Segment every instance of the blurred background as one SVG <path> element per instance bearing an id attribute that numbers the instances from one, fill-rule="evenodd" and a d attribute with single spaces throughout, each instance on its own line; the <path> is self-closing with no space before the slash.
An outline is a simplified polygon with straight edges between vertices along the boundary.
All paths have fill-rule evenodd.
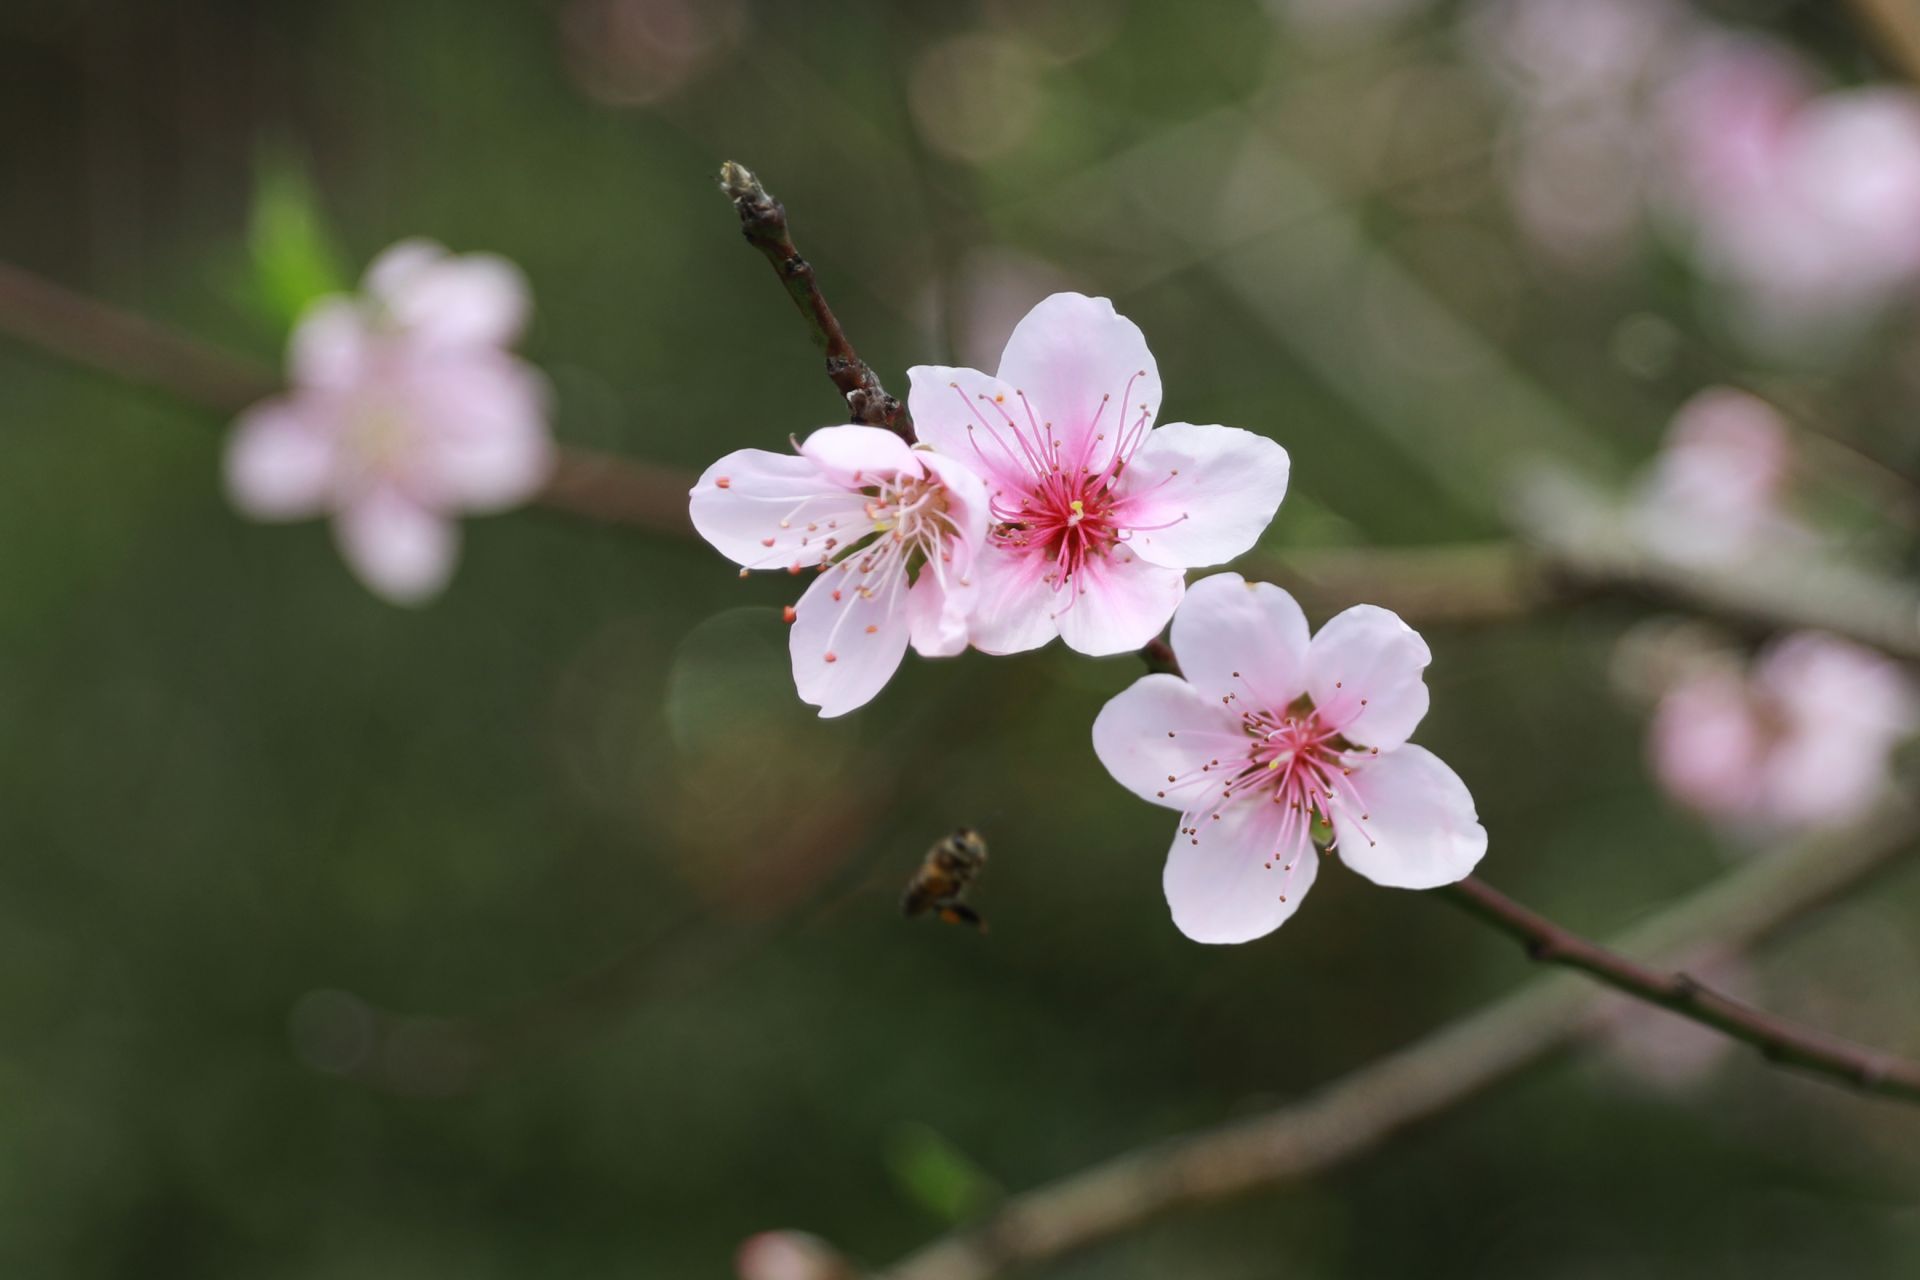
<path id="1" fill-rule="evenodd" d="M 1092 716 L 1140 667 L 1063 652 L 909 663 L 874 705 L 823 723 L 793 697 L 779 610 L 794 594 L 785 575 L 747 582 L 705 545 L 531 511 L 471 523 L 453 587 L 421 611 L 384 605 L 352 580 L 321 525 L 252 526 L 221 495 L 222 418 L 0 343 L 0 1272 L 28 1277 L 723 1277 L 750 1232 L 802 1226 L 880 1263 L 1020 1189 L 1141 1143 L 1297 1097 L 1532 977 L 1516 949 L 1438 903 L 1329 873 L 1284 931 L 1244 948 L 1202 948 L 1174 931 L 1158 883 L 1171 822 L 1110 782 L 1089 747 Z M 1546 457 L 1608 494 L 1644 493 L 1675 412 L 1708 386 L 1740 385 L 1794 406 L 1796 521 L 1853 564 L 1910 577 L 1920 398 L 1920 161 L 1899 102 L 1804 181 L 1843 206 L 1743 224 L 1754 118 L 1873 85 L 1902 96 L 1898 53 L 1847 4 L 1282 0 L 1197 6 L 1104 0 L 820 5 L 744 0 L 424 0 L 418 4 L 9 0 L 0 11 L 0 258 L 268 364 L 301 307 L 405 235 L 506 254 L 531 277 L 538 313 L 523 350 L 553 379 L 561 440 L 687 469 L 842 417 L 801 328 L 711 180 L 724 157 L 763 176 L 863 354 L 897 392 L 913 362 L 992 364 L 1011 324 L 1056 288 L 1113 296 L 1159 357 L 1168 419 L 1239 424 L 1283 442 L 1295 467 L 1269 550 L 1503 546 L 1516 464 Z M 1920 1121 L 1659 1029 L 1555 1061 L 1323 1181 L 1169 1221 L 1042 1273 L 1062 1277 L 1907 1276 L 1920 1269 Z M 1645 610 L 1599 604 L 1431 626 L 1433 710 L 1418 735 L 1470 783 L 1493 841 L 1486 877 L 1580 930 L 1611 933 L 1714 878 L 1756 842 L 1669 799 L 1647 764 L 1648 696 L 1634 661 Z M 1920 1053 L 1920 884 L 1896 873 L 1746 962 L 1738 981 L 1759 1002 L 1891 1049 Z M 898 916 L 897 895 L 928 843 L 960 823 L 987 834 L 986 936 Z M 1699 50 L 1758 52 L 1731 103 L 1686 80 Z"/>

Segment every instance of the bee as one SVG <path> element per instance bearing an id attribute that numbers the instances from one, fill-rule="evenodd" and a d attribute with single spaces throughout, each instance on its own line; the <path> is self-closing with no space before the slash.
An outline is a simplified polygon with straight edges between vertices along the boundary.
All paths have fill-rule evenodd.
<path id="1" fill-rule="evenodd" d="M 980 915 L 962 900 L 969 886 L 983 868 L 987 855 L 986 842 L 975 830 L 962 827 L 938 841 L 929 849 L 907 886 L 900 903 L 905 916 L 914 916 L 932 909 L 947 923 L 966 923 L 985 933 L 988 927 Z"/>

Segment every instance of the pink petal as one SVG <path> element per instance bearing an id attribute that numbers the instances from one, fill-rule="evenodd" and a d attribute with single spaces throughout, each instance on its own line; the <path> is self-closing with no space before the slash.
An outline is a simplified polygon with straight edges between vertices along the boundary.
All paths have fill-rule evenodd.
<path id="1" fill-rule="evenodd" d="M 1655 776 L 1672 797 L 1701 813 L 1719 818 L 1758 817 L 1762 739 L 1742 680 L 1734 672 L 1715 669 L 1694 674 L 1675 684 L 1662 696 L 1649 728 L 1649 754 Z"/>
<path id="2" fill-rule="evenodd" d="M 1234 696 L 1245 710 L 1284 711 L 1306 690 L 1306 663 L 1309 646 L 1309 626 L 1297 602 L 1285 590 L 1267 583 L 1248 583 L 1236 572 L 1207 576 L 1190 588 L 1173 622 L 1171 640 L 1186 677 L 1213 701 Z"/>
<path id="3" fill-rule="evenodd" d="M 1345 806 L 1336 807 L 1333 817 L 1337 850 L 1350 867 L 1378 885 L 1422 890 L 1453 883 L 1469 875 L 1487 850 L 1487 833 L 1478 821 L 1474 803 L 1464 783 L 1448 766 L 1422 747 L 1406 745 L 1379 755 L 1349 776 L 1361 809 L 1356 815 Z"/>
<path id="4" fill-rule="evenodd" d="M 973 574 L 979 587 L 971 623 L 971 644 L 984 653 L 1004 655 L 1040 647 L 1060 633 L 1053 615 L 1065 594 L 1056 592 L 1046 576 L 1049 564 L 1042 556 L 1017 554 L 989 544 L 982 549 Z"/>
<path id="5" fill-rule="evenodd" d="M 554 451 L 547 424 L 548 387 L 533 367 L 511 357 L 489 353 L 430 362 L 415 372 L 408 390 L 424 436 L 410 479 L 435 505 L 496 512 L 522 504 L 535 494 L 551 472 Z"/>
<path id="6" fill-rule="evenodd" d="M 867 704 L 896 672 L 907 647 L 909 629 L 904 571 L 884 583 L 842 565 L 818 576 L 799 601 L 789 633 L 791 658 L 797 689 L 803 701 L 819 707 L 821 717 L 839 716 Z"/>
<path id="7" fill-rule="evenodd" d="M 1336 615 L 1314 637 L 1307 655 L 1307 686 L 1322 722 L 1334 728 L 1355 744 L 1387 750 L 1404 743 L 1427 712 L 1430 697 L 1422 675 L 1432 656 L 1423 639 L 1392 612 L 1375 606 L 1361 604 Z"/>
<path id="8" fill-rule="evenodd" d="M 1286 449 L 1263 436 L 1235 428 L 1174 423 L 1154 429 L 1126 465 L 1116 488 L 1125 503 L 1122 524 L 1133 531 L 1128 545 L 1144 560 L 1178 569 L 1225 563 L 1250 549 L 1271 522 L 1286 492 L 1290 462 Z"/>
<path id="9" fill-rule="evenodd" d="M 309 305 L 294 328 L 289 345 L 289 373 L 296 386 L 336 390 L 356 386 L 367 378 L 372 360 L 372 342 L 362 311 L 355 301 L 342 295 L 321 298 Z"/>
<path id="10" fill-rule="evenodd" d="M 1109 299 L 1060 292 L 1042 301 L 1014 328 L 998 368 L 998 379 L 1026 396 L 1044 425 L 1049 424 L 1064 464 L 1103 468 L 1126 433 L 1133 431 L 1142 418 L 1151 426 L 1161 402 L 1161 386 L 1156 363 L 1138 327 L 1115 311 Z"/>
<path id="11" fill-rule="evenodd" d="M 430 241 L 402 241 L 377 259 L 367 272 L 367 289 L 380 300 L 396 322 L 413 338 L 431 347 L 504 347 L 520 335 L 530 309 L 530 292 L 523 272 L 508 260 L 493 254 L 451 255 Z"/>
<path id="12" fill-rule="evenodd" d="M 1230 711 L 1177 676 L 1158 673 L 1147 675 L 1107 702 L 1093 723 L 1092 736 L 1095 753 L 1111 775 L 1126 788 L 1151 803 L 1174 809 L 1183 809 L 1182 790 L 1169 797 L 1171 781 L 1208 763 L 1220 751 L 1221 735 L 1231 737 L 1240 733 L 1240 722 Z"/>
<path id="13" fill-rule="evenodd" d="M 958 541 L 976 549 L 984 543 L 991 520 L 988 491 L 984 480 L 968 465 L 947 455 L 925 449 L 917 449 L 914 455 L 928 474 L 942 483 L 947 489 L 948 515 L 956 527 Z"/>
<path id="14" fill-rule="evenodd" d="M 1136 558 L 1128 548 L 1118 545 L 1104 558 L 1090 559 L 1058 595 L 1054 608 L 1055 623 L 1067 646 L 1092 657 L 1135 651 L 1156 637 L 1167 625 L 1181 601 L 1185 585 L 1183 572 L 1147 563 Z"/>
<path id="15" fill-rule="evenodd" d="M 1007 419 L 1005 406 L 1018 403 L 1012 388 L 990 376 L 971 369 L 940 366 L 916 366 L 908 370 L 910 385 L 908 403 L 918 441 L 1004 487 L 1024 487 L 1035 471 Z"/>
<path id="16" fill-rule="evenodd" d="M 920 462 L 909 445 L 893 432 L 870 426 L 844 425 L 818 429 L 798 445 L 799 452 L 835 484 L 848 489 L 862 488 L 900 473 L 915 477 L 923 474 Z"/>
<path id="17" fill-rule="evenodd" d="M 735 563 L 751 568 L 785 568 L 797 564 L 809 566 L 866 535 L 872 524 L 863 511 L 863 498 L 832 483 L 807 458 L 749 448 L 726 455 L 707 469 L 689 495 L 692 524 L 704 539 Z"/>
<path id="18" fill-rule="evenodd" d="M 1320 856 L 1309 841 L 1303 824 L 1283 825 L 1283 806 L 1247 797 L 1222 809 L 1218 821 L 1203 814 L 1189 825 L 1197 825 L 1197 835 L 1177 834 L 1163 871 L 1163 889 L 1177 927 L 1192 940 L 1212 944 L 1237 944 L 1258 938 L 1281 926 L 1298 908 L 1316 878 Z"/>
<path id="19" fill-rule="evenodd" d="M 973 602 L 977 596 L 977 587 L 963 586 L 956 581 L 942 582 L 923 571 L 908 593 L 905 604 L 912 648 L 924 657 L 948 657 L 964 651 L 968 644 L 970 619 Z"/>
<path id="20" fill-rule="evenodd" d="M 457 555 L 459 537 L 457 524 L 388 488 L 369 492 L 338 512 L 334 522 L 335 537 L 347 561 L 367 587 L 393 604 L 419 604 L 442 589 L 450 577 Z"/>
<path id="21" fill-rule="evenodd" d="M 316 414 L 311 401 L 296 397 L 269 400 L 248 410 L 238 421 L 228 442 L 225 458 L 226 487 L 231 501 L 245 514 L 260 520 L 300 519 L 320 514 L 331 496 L 335 466 L 335 444 L 325 419 Z"/>

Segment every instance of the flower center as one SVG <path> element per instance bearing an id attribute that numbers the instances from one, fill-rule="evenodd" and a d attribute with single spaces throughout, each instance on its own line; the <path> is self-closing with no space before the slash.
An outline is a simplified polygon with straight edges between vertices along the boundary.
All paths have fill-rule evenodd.
<path id="1" fill-rule="evenodd" d="M 1183 835 L 1198 846 L 1203 830 L 1233 804 L 1267 803 L 1281 807 L 1282 815 L 1272 857 L 1291 873 L 1293 855 L 1304 848 L 1317 829 L 1330 825 L 1336 813 L 1364 824 L 1368 816 L 1351 776 L 1378 749 L 1357 747 L 1323 721 L 1310 698 L 1304 694 L 1283 710 L 1243 710 L 1237 693 L 1222 700 L 1238 712 L 1239 724 L 1231 728 L 1169 731 L 1167 736 L 1203 746 L 1209 758 L 1183 774 L 1169 775 L 1162 796 L 1183 800 Z"/>
<path id="2" fill-rule="evenodd" d="M 1060 580 L 1070 579 L 1094 556 L 1105 556 L 1123 537 L 1117 522 L 1120 507 L 1103 476 L 1055 471 L 1045 476 L 1011 503 L 996 495 L 992 509 L 996 522 L 993 531 L 994 542 L 1006 547 L 1036 550 L 1056 564 Z"/>

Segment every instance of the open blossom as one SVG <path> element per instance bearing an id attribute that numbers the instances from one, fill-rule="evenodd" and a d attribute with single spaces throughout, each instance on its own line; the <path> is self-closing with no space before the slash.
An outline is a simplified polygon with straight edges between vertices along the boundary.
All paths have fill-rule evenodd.
<path id="1" fill-rule="evenodd" d="M 1728 664 L 1705 666 L 1679 679 L 1663 696 L 1651 724 L 1650 753 L 1657 779 L 1680 802 L 1725 825 L 1756 832 L 1801 829 L 1843 824 L 1861 817 L 1888 784 L 1893 749 L 1920 726 L 1920 700 L 1909 677 L 1889 659 L 1853 643 L 1816 631 L 1786 636 L 1763 651 L 1745 673 Z"/>
<path id="2" fill-rule="evenodd" d="M 924 656 L 950 656 L 966 648 L 976 560 L 986 532 L 988 502 L 982 481 L 963 466 L 927 448 L 912 448 L 890 431 L 848 424 L 820 429 L 798 445 L 798 456 L 751 449 L 736 451 L 710 466 L 690 493 L 694 527 L 715 548 L 746 569 L 776 569 L 816 575 L 790 615 L 790 654 L 799 695 L 826 716 L 838 716 L 870 702 L 897 669 L 909 642 Z"/>
<path id="3" fill-rule="evenodd" d="M 1063 292 L 1043 300 L 1013 329 L 995 376 L 970 369 L 928 366 L 911 368 L 910 408 L 920 439 L 967 463 L 986 478 L 991 500 L 991 528 L 979 562 L 979 596 L 972 619 L 971 643 L 990 654 L 1037 648 L 1057 634 L 1079 652 L 1101 656 L 1136 649 L 1158 634 L 1181 601 L 1185 569 L 1224 562 L 1250 549 L 1279 508 L 1288 480 L 1288 453 L 1273 441 L 1240 429 L 1176 423 L 1154 428 L 1162 392 L 1155 362 L 1139 330 L 1104 299 Z"/>
<path id="4" fill-rule="evenodd" d="M 1465 878 L 1485 853 L 1487 837 L 1466 787 L 1452 770 L 1429 752 L 1406 741 L 1429 707 L 1423 673 L 1431 654 L 1419 636 L 1388 610 L 1361 604 L 1338 615 L 1310 638 L 1305 616 L 1287 591 L 1228 573 L 1205 578 L 1191 589 L 1174 619 L 1171 637 L 1185 675 L 1149 674 L 1106 704 L 1093 726 L 1094 749 L 1111 774 L 1136 795 L 1182 814 L 1162 878 L 1176 926 L 1195 941 L 1241 943 L 1273 931 L 1292 915 L 1318 875 L 1317 833 L 1356 871 L 1379 885 L 1429 889 Z"/>
<path id="5" fill-rule="evenodd" d="M 1805 541 L 1806 531 L 1785 512 L 1784 497 L 1793 458 L 1787 425 L 1772 404 L 1736 388 L 1714 387 L 1696 394 L 1677 411 L 1664 446 L 1642 485 L 1635 501 L 1634 520 L 1639 536 L 1660 553 L 1685 563 L 1710 564 L 1744 560 L 1767 548 Z"/>
<path id="6" fill-rule="evenodd" d="M 247 410 L 237 423 L 226 454 L 226 483 L 235 506 L 259 520 L 287 520 L 330 515 L 341 552 L 369 589 L 396 603 L 417 603 L 444 587 L 457 557 L 458 513 L 501 511 L 526 502 L 546 480 L 552 461 L 545 380 L 506 349 L 523 327 L 529 305 L 525 280 L 511 263 L 492 255 L 452 255 L 436 244 L 415 240 L 393 246 L 371 264 L 361 295 L 323 298 L 308 309 L 293 333 L 289 355 L 290 391 Z"/>

